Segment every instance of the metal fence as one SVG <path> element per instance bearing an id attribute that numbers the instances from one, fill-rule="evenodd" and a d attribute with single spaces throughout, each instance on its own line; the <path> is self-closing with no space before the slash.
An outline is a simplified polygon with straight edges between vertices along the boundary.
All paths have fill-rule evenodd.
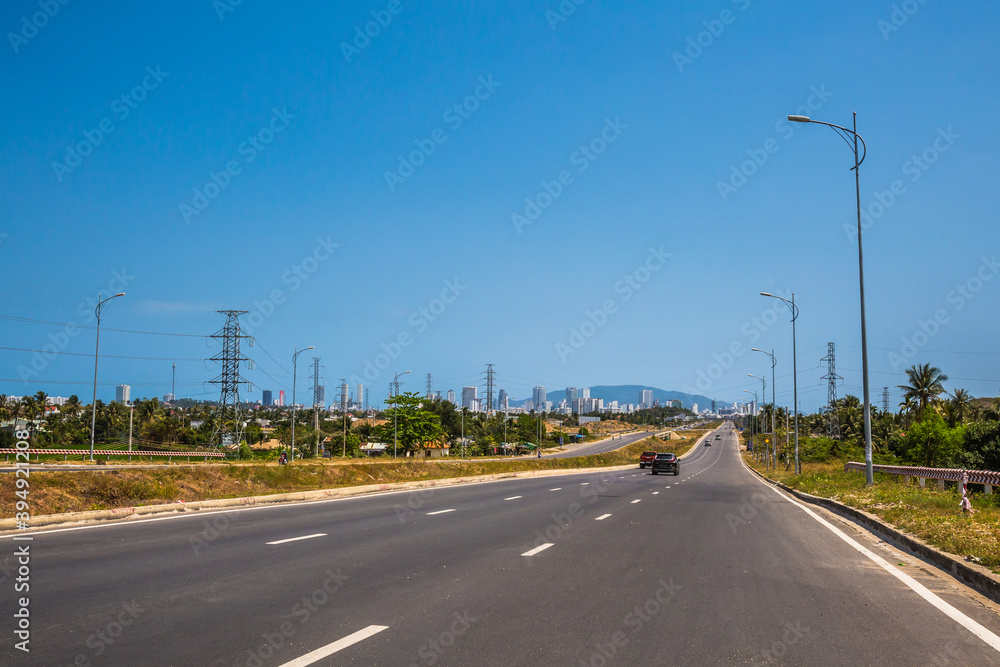
<path id="1" fill-rule="evenodd" d="M 169 452 L 137 450 L 133 451 L 123 450 L 105 450 L 94 450 L 94 455 L 107 456 L 127 456 L 131 460 L 131 456 L 142 457 L 168 457 L 168 462 L 171 462 L 173 457 L 186 457 L 189 462 L 192 457 L 202 458 L 206 461 L 210 458 L 225 458 L 226 454 L 222 452 Z M 90 449 L 54 449 L 36 448 L 28 449 L 0 448 L 0 453 L 5 455 L 18 454 L 38 457 L 40 455 L 53 456 L 63 456 L 63 460 L 67 460 L 69 456 L 90 456 Z"/>
<path id="2" fill-rule="evenodd" d="M 938 485 L 943 488 L 946 481 L 951 481 L 961 483 L 963 473 L 967 473 L 969 483 L 984 484 L 986 494 L 991 494 L 994 486 L 1000 486 L 1000 472 L 934 468 L 909 466 L 873 465 L 873 471 L 905 477 L 904 481 L 908 483 L 910 477 L 917 478 L 920 485 L 924 486 L 926 478 L 938 480 Z M 845 464 L 845 470 L 865 471 L 865 463 L 850 462 Z"/>

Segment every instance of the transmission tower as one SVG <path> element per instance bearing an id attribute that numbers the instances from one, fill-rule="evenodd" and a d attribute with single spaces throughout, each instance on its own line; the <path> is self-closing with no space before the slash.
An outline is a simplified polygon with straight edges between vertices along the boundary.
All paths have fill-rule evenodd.
<path id="1" fill-rule="evenodd" d="M 432 377 L 431 373 L 427 373 L 426 383 L 427 387 L 426 396 L 429 400 L 433 399 L 434 395 L 432 389 Z"/>
<path id="2" fill-rule="evenodd" d="M 346 416 L 348 409 L 348 385 L 345 379 L 342 378 L 341 381 L 340 406 L 341 412 Z"/>
<path id="3" fill-rule="evenodd" d="M 835 342 L 828 342 L 828 355 L 821 360 L 828 362 L 828 373 L 822 379 L 828 379 L 828 406 L 827 410 L 828 434 L 832 439 L 839 440 L 840 436 L 839 419 L 837 413 L 837 402 L 836 381 L 842 378 L 836 374 L 835 361 Z"/>
<path id="4" fill-rule="evenodd" d="M 889 387 L 885 386 L 883 389 L 882 402 L 883 400 L 883 412 L 888 414 L 889 410 Z"/>
<path id="5" fill-rule="evenodd" d="M 324 403 L 323 397 L 320 396 L 320 387 L 319 383 L 320 375 L 320 357 L 313 357 L 313 372 L 312 376 L 313 386 L 313 407 L 316 408 Z"/>
<path id="6" fill-rule="evenodd" d="M 217 312 L 226 316 L 225 326 L 210 337 L 222 340 L 223 349 L 221 354 L 210 359 L 222 363 L 222 372 L 211 383 L 220 385 L 220 397 L 211 444 L 222 447 L 237 446 L 242 440 L 244 428 L 239 409 L 239 383 L 246 381 L 240 375 L 240 362 L 251 362 L 247 357 L 242 356 L 240 350 L 240 339 L 247 339 L 252 347 L 252 337 L 241 332 L 238 317 L 249 312 L 245 310 L 222 310 Z"/>
<path id="7" fill-rule="evenodd" d="M 486 403 L 487 407 L 486 411 L 488 415 L 492 414 L 493 408 L 494 375 L 493 364 L 487 364 L 486 379 Z"/>

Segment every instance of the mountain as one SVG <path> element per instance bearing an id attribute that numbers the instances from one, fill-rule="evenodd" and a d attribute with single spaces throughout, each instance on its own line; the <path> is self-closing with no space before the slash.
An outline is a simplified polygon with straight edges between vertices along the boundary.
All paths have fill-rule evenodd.
<path id="1" fill-rule="evenodd" d="M 642 390 L 652 390 L 654 401 L 659 400 L 660 405 L 664 405 L 668 400 L 681 400 L 683 407 L 690 409 L 697 402 L 699 410 L 711 407 L 712 399 L 701 395 L 693 395 L 676 391 L 670 391 L 643 385 L 625 385 L 607 386 L 599 385 L 590 387 L 590 394 L 592 398 L 602 398 L 606 405 L 612 401 L 616 401 L 620 404 L 627 403 L 640 404 Z M 551 401 L 555 407 L 566 397 L 566 389 L 546 390 L 546 400 Z M 521 407 L 529 399 L 511 401 L 510 405 L 514 407 Z"/>

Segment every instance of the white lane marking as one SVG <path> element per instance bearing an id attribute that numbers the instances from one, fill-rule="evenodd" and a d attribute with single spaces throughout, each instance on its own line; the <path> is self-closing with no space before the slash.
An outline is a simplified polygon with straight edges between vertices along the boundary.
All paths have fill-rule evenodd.
<path id="1" fill-rule="evenodd" d="M 670 485 L 666 485 L 668 486 L 663 487 L 668 489 L 672 487 Z"/>
<path id="2" fill-rule="evenodd" d="M 428 515 L 436 515 L 451 512 L 456 511 L 455 509 L 451 508 L 452 509 L 447 509 L 430 512 L 425 513 Z"/>
<path id="3" fill-rule="evenodd" d="M 561 486 L 556 488 L 550 489 L 551 492 L 562 490 Z"/>
<path id="4" fill-rule="evenodd" d="M 545 543 L 535 548 L 521 554 L 521 556 L 528 557 L 535 555 L 540 552 L 545 550 L 555 545 L 552 543 Z"/>
<path id="5" fill-rule="evenodd" d="M 595 518 L 595 520 L 600 521 L 605 519 L 611 516 L 611 513 L 607 513 Z"/>
<path id="6" fill-rule="evenodd" d="M 376 625 L 370 625 L 365 628 L 334 642 L 286 663 L 283 664 L 279 667 L 306 667 L 318 661 L 389 628 L 388 626 Z"/>
<path id="7" fill-rule="evenodd" d="M 874 562 L 911 589 L 926 601 L 975 635 L 996 651 L 1000 652 L 1000 636 L 998 636 L 939 597 L 913 578 L 896 568 L 879 556 L 862 545 L 856 542 L 849 536 L 804 505 L 784 494 L 773 486 L 766 485 L 780 497 L 798 507 L 856 550 Z"/>
<path id="8" fill-rule="evenodd" d="M 658 495 L 659 493 L 658 491 L 654 491 L 653 493 L 652 491 L 652 495 Z"/>
<path id="9" fill-rule="evenodd" d="M 583 482 L 585 483 L 581 483 L 581 485 L 589 485 L 589 483 L 587 482 Z"/>
<path id="10" fill-rule="evenodd" d="M 514 496 L 506 498 L 503 500 L 508 501 L 523 498 L 519 494 L 518 496 Z"/>
<path id="11" fill-rule="evenodd" d="M 632 501 L 631 500 L 631 504 L 635 504 L 641 502 L 641 499 L 636 499 Z"/>
<path id="12" fill-rule="evenodd" d="M 270 545 L 276 545 L 302 540 L 310 539 L 325 536 L 328 534 L 322 533 L 304 536 L 291 538 L 269 542 L 265 544 Z"/>

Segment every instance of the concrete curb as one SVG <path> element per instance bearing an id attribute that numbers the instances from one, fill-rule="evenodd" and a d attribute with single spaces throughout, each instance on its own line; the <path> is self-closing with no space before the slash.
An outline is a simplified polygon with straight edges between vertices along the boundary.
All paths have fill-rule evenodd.
<path id="1" fill-rule="evenodd" d="M 180 514 L 197 511 L 272 505 L 308 501 L 335 499 L 397 491 L 453 486 L 464 484 L 489 482 L 506 479 L 540 477 L 573 474 L 583 474 L 632 469 L 635 465 L 628 465 L 593 468 L 525 471 L 466 477 L 449 478 L 412 482 L 402 482 L 285 493 L 269 495 L 175 503 L 36 516 L 29 520 L 29 530 L 63 524 L 78 524 L 143 517 L 164 514 Z M 0 519 L 0 534 L 18 532 L 16 519 Z"/>
<path id="2" fill-rule="evenodd" d="M 822 507 L 860 524 L 876 535 L 898 547 L 905 549 L 944 570 L 981 593 L 995 602 L 1000 603 L 1000 580 L 985 567 L 971 565 L 933 547 L 885 522 L 880 518 L 863 511 L 845 505 L 831 499 L 811 495 L 792 488 L 780 482 L 770 479 L 744 462 L 745 467 L 764 481 L 778 487 L 803 501 Z"/>

